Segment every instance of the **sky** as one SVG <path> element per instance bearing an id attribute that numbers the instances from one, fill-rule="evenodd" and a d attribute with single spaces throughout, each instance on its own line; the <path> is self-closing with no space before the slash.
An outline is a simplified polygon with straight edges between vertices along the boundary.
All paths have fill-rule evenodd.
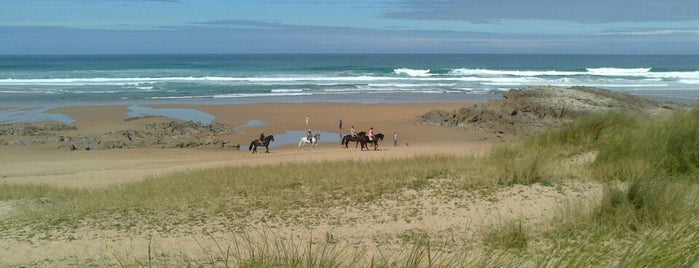
<path id="1" fill-rule="evenodd" d="M 69 54 L 140 54 L 241 53 L 465 53 L 469 54 L 492 53 L 523 54 L 699 54 L 699 1 L 695 0 L 324 0 L 33 0 L 0 0 L 0 55 Z"/>

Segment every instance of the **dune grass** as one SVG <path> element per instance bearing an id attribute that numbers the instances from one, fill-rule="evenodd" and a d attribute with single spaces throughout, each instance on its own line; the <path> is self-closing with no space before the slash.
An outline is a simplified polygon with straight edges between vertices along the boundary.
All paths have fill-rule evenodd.
<path id="1" fill-rule="evenodd" d="M 130 229 L 144 221 L 166 233 L 169 225 L 185 224 L 217 217 L 229 219 L 229 224 L 260 210 L 283 217 L 286 210 L 298 208 L 351 206 L 370 203 L 382 197 L 409 189 L 417 191 L 436 188 L 453 198 L 460 198 L 465 192 L 499 188 L 515 184 L 535 184 L 554 185 L 565 180 L 596 180 L 605 185 L 601 200 L 592 208 L 584 209 L 575 204 L 562 207 L 558 217 L 546 225 L 533 228 L 516 221 L 507 222 L 483 232 L 483 242 L 475 248 L 457 242 L 438 250 L 435 241 L 437 234 L 423 233 L 405 238 L 412 247 L 408 251 L 396 252 L 386 249 L 385 254 L 365 256 L 365 251 L 339 244 L 327 233 L 323 242 L 294 241 L 273 235 L 260 241 L 239 237 L 230 241 L 216 241 L 217 249 L 206 249 L 209 259 L 176 259 L 174 265 L 197 266 L 272 267 L 327 267 L 355 265 L 377 267 L 587 267 L 592 266 L 615 267 L 696 267 L 699 263 L 699 157 L 699 109 L 676 111 L 669 117 L 653 117 L 619 112 L 581 117 L 568 125 L 532 136 L 520 143 L 498 145 L 487 157 L 423 156 L 398 160 L 326 162 L 307 164 L 281 164 L 264 166 L 219 168 L 175 174 L 99 190 L 60 189 L 36 185 L 0 185 L 0 200 L 30 200 L 34 205 L 27 205 L 22 212 L 0 222 L 0 233 L 7 234 L 26 226 L 38 230 L 73 228 L 87 222 L 111 229 Z M 589 164 L 571 165 L 571 159 L 590 154 L 595 157 Z M 230 225 L 223 229 L 234 234 L 240 226 Z M 172 264 L 173 259 L 158 260 L 163 264 Z M 152 262 L 151 258 L 138 261 L 141 265 Z M 113 217 L 119 217 L 119 227 L 114 225 Z M 129 266 L 128 261 L 118 261 L 120 266 Z"/>
<path id="2" fill-rule="evenodd" d="M 256 210 L 266 210 L 275 215 L 294 208 L 325 207 L 371 202 L 379 197 L 407 189 L 419 190 L 430 185 L 430 181 L 436 179 L 474 177 L 470 175 L 478 173 L 477 162 L 467 157 L 426 156 L 403 160 L 379 160 L 368 163 L 364 161 L 327 162 L 309 164 L 299 163 L 249 167 L 226 167 L 179 173 L 150 179 L 141 182 L 120 185 L 104 189 L 89 190 L 56 188 L 40 185 L 0 185 L 3 199 L 44 200 L 39 204 L 30 207 L 12 219 L 18 222 L 34 224 L 41 228 L 50 228 L 64 224 L 73 226 L 84 220 L 119 217 L 122 225 L 130 226 L 129 219 L 141 221 L 146 216 L 159 214 L 157 220 L 169 217 L 202 218 L 217 216 L 228 218 L 245 216 Z M 490 181 L 481 182 L 452 180 L 451 185 L 456 190 L 486 184 Z M 162 215 L 165 210 L 168 215 Z"/>
<path id="3" fill-rule="evenodd" d="M 564 207 L 556 219 L 540 230 L 528 230 L 516 222 L 507 222 L 488 233 L 485 243 L 492 246 L 488 254 L 490 261 L 485 266 L 507 266 L 560 267 L 614 266 L 625 267 L 651 266 L 658 267 L 691 267 L 699 264 L 698 241 L 699 227 L 699 109 L 676 111 L 669 117 L 650 117 L 634 114 L 616 112 L 600 115 L 585 116 L 561 128 L 548 130 L 516 144 L 508 144 L 497 147 L 485 161 L 494 168 L 496 176 L 501 184 L 548 183 L 562 177 L 579 178 L 590 177 L 606 184 L 600 203 L 591 211 L 572 206 Z M 589 152 L 596 154 L 594 161 L 582 170 L 567 169 L 566 160 Z M 546 248 L 547 252 L 531 255 L 536 247 Z M 536 240 L 536 246 L 528 246 Z M 501 252 L 497 248 L 508 249 Z"/>

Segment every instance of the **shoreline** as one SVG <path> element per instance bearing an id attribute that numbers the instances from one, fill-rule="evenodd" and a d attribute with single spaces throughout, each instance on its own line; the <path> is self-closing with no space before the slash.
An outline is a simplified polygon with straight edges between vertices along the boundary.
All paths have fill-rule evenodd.
<path id="1" fill-rule="evenodd" d="M 162 116 L 187 121 L 193 121 L 208 124 L 214 120 L 212 114 L 194 109 L 183 109 L 178 107 L 193 107 L 243 105 L 327 103 L 338 104 L 367 104 L 382 105 L 428 103 L 483 103 L 493 100 L 501 99 L 505 91 L 485 94 L 473 93 L 426 93 L 422 94 L 414 93 L 371 93 L 369 98 L 365 98 L 363 94 L 325 95 L 293 96 L 271 96 L 242 98 L 180 99 L 126 100 L 101 100 L 94 102 L 81 101 L 0 103 L 0 124 L 34 123 L 43 122 L 57 122 L 71 124 L 76 120 L 68 115 L 55 112 L 65 108 L 82 107 L 97 107 L 122 106 L 130 108 L 130 115 L 126 117 L 155 116 Z M 612 91 L 624 93 L 665 103 L 671 103 L 687 105 L 694 105 L 699 104 L 699 90 L 647 90 L 643 89 L 629 90 L 621 90 L 617 89 Z M 169 107 L 156 109 L 151 107 Z"/>
<path id="2" fill-rule="evenodd" d="M 272 96 L 237 98 L 168 99 L 135 100 L 100 100 L 92 102 L 81 101 L 39 102 L 0 103 L 0 124 L 15 123 L 53 121 L 71 124 L 75 120 L 68 115 L 54 113 L 57 109 L 76 107 L 125 106 L 127 107 L 135 107 L 133 114 L 150 114 L 157 113 L 182 120 L 205 121 L 200 119 L 208 115 L 194 115 L 198 111 L 148 111 L 146 107 L 161 106 L 175 107 L 180 106 L 219 106 L 226 105 L 287 104 L 325 103 L 342 104 L 389 104 L 432 103 L 451 103 L 455 102 L 476 103 L 485 102 L 502 97 L 502 92 L 495 92 L 488 94 L 466 93 L 426 93 L 422 94 L 412 93 L 393 93 L 372 93 L 368 95 L 360 94 L 326 95 L 292 96 Z"/>

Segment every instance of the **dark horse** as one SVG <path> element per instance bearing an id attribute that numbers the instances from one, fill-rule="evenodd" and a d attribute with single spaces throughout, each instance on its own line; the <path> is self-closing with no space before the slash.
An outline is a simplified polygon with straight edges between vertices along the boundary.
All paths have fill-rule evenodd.
<path id="1" fill-rule="evenodd" d="M 266 149 L 265 153 L 269 153 L 269 145 L 274 139 L 273 135 L 268 135 L 270 136 L 266 136 L 263 141 L 261 141 L 257 139 L 252 141 L 249 147 L 249 150 L 251 150 L 253 154 L 256 153 L 257 153 L 257 147 L 260 146 L 264 146 Z"/>
<path id="2" fill-rule="evenodd" d="M 355 148 L 356 148 L 359 142 L 359 140 L 363 138 L 366 134 L 366 132 L 359 132 L 354 136 L 350 135 L 346 135 L 342 138 L 341 143 L 346 148 L 348 148 L 348 144 L 350 141 L 354 141 L 355 143 Z"/>
<path id="3" fill-rule="evenodd" d="M 363 149 L 366 148 L 368 152 L 369 150 L 367 144 L 372 143 L 373 143 L 374 146 L 374 150 L 377 150 L 378 146 L 378 141 L 380 140 L 382 141 L 384 137 L 384 135 L 382 133 L 378 133 L 377 135 L 376 133 L 373 140 L 370 140 L 369 136 L 365 136 L 367 135 L 361 137 L 358 142 L 361 144 L 361 150 L 365 150 Z"/>

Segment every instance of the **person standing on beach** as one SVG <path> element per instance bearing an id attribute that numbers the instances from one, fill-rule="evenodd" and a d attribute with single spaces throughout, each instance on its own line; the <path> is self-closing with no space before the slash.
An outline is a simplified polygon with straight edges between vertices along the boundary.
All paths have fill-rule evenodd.
<path id="1" fill-rule="evenodd" d="M 341 118 L 339 121 L 339 129 L 341 130 L 343 125 L 343 121 Z"/>
<path id="2" fill-rule="evenodd" d="M 398 146 L 398 137 L 397 132 L 394 132 L 393 137 L 393 146 Z"/>
<path id="3" fill-rule="evenodd" d="M 307 127 L 309 124 L 310 119 L 309 115 L 306 115 L 305 119 L 305 123 Z"/>

